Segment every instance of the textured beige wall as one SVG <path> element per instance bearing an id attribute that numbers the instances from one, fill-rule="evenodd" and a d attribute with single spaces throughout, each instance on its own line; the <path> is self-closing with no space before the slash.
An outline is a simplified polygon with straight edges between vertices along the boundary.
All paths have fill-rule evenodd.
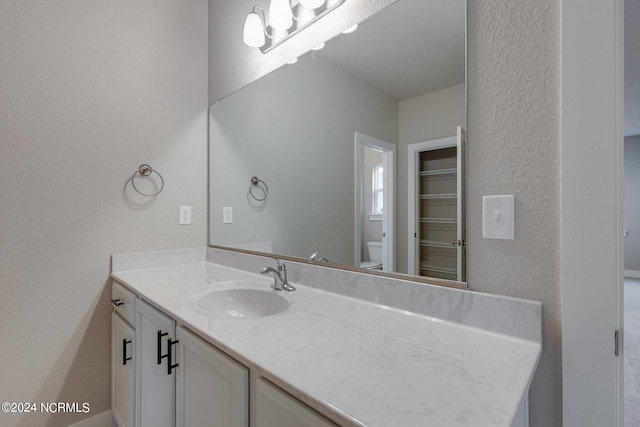
<path id="1" fill-rule="evenodd" d="M 534 299 L 542 302 L 544 351 L 530 393 L 531 427 L 561 426 L 562 399 L 561 386 L 560 238 L 560 0 L 542 0 L 534 2 L 523 0 L 470 0 L 468 12 L 469 37 L 468 58 L 468 269 L 469 287 L 473 290 Z M 482 239 L 481 211 L 482 195 L 514 194 L 516 206 L 515 217 L 515 241 Z"/>
<path id="2" fill-rule="evenodd" d="M 110 254 L 206 245 L 207 223 L 206 162 L 207 54 L 207 0 L 152 0 L 126 1 L 0 0 L 0 229 L 0 367 L 1 400 L 21 402 L 89 402 L 90 414 L 0 414 L 0 426 L 64 426 L 110 408 Z M 142 199 L 125 183 L 138 165 L 146 161 L 162 173 L 167 186 L 156 200 Z M 193 225 L 178 227 L 178 205 L 192 205 Z"/>
<path id="3" fill-rule="evenodd" d="M 560 426 L 562 418 L 560 316 L 560 25 L 560 0 L 468 0 L 468 7 L 468 232 L 468 268 L 469 286 L 472 290 L 541 300 L 543 307 L 544 352 L 530 392 L 530 415 L 532 427 Z M 273 66 L 272 58 L 261 63 L 259 55 L 249 58 L 238 54 L 240 35 L 231 40 L 222 19 L 235 16 L 241 23 L 253 2 L 245 1 L 235 3 L 211 0 L 210 39 L 215 40 L 210 51 L 210 101 L 227 95 L 250 81 L 252 76 L 257 77 Z M 516 228 L 514 241 L 483 240 L 481 230 L 481 196 L 492 194 L 514 194 L 516 199 Z M 351 23 L 368 13 L 371 2 L 364 0 L 350 0 L 350 5 L 360 14 L 353 14 Z M 291 40 L 287 49 L 305 51 L 317 41 L 299 37 Z M 248 69 L 233 77 L 230 73 L 234 66 L 239 70 Z"/>

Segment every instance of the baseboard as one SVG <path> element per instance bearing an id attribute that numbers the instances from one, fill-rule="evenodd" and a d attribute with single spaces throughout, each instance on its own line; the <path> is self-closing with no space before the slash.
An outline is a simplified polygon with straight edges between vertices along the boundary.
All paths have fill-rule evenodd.
<path id="1" fill-rule="evenodd" d="M 633 278 L 640 279 L 640 271 L 632 270 L 624 270 L 624 277 L 627 278 Z"/>
<path id="2" fill-rule="evenodd" d="M 118 427 L 112 415 L 110 410 L 107 410 L 89 418 L 87 418 L 81 421 L 68 426 L 69 427 Z"/>

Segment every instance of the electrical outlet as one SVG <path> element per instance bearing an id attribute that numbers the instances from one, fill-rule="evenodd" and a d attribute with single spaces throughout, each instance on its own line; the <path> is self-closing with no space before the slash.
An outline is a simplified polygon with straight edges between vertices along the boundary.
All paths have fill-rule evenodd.
<path id="1" fill-rule="evenodd" d="M 233 223 L 233 208 L 231 207 L 223 207 L 223 224 L 229 224 Z"/>
<path id="2" fill-rule="evenodd" d="M 191 223 L 191 206 L 180 206 L 179 211 L 179 224 L 182 225 L 190 225 Z"/>

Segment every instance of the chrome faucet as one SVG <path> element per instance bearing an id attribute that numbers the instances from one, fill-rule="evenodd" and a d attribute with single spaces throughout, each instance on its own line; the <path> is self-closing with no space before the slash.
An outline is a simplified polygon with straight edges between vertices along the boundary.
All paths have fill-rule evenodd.
<path id="1" fill-rule="evenodd" d="M 286 266 L 277 259 L 275 259 L 277 263 L 276 269 L 270 267 L 266 267 L 261 270 L 261 274 L 273 273 L 274 281 L 271 287 L 275 289 L 280 291 L 284 290 L 290 292 L 297 290 L 295 287 L 288 283 Z"/>
<path id="2" fill-rule="evenodd" d="M 308 260 L 314 262 L 329 262 L 329 260 L 328 259 L 324 257 L 318 258 L 319 254 L 319 251 L 315 251 L 312 255 L 308 257 Z"/>

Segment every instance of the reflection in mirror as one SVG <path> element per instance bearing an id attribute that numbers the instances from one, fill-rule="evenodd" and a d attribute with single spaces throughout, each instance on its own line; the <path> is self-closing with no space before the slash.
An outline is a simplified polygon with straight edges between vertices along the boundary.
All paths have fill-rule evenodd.
<path id="1" fill-rule="evenodd" d="M 413 259 L 423 238 L 416 204 L 430 203 L 420 199 L 420 176 L 414 193 L 409 193 L 410 145 L 455 136 L 459 126 L 465 127 L 466 114 L 465 51 L 465 0 L 399 0 L 361 24 L 357 31 L 331 39 L 322 50 L 309 52 L 292 65 L 286 65 L 212 105 L 210 111 L 210 244 L 291 256 L 353 267 L 431 276 L 464 282 L 464 276 L 438 273 L 412 266 L 426 264 L 427 260 Z M 458 197 L 436 203 L 452 203 L 460 221 L 464 219 L 464 200 Z M 249 181 L 256 176 L 268 187 L 268 194 Z M 408 218 L 418 218 L 418 228 L 410 226 Z M 452 245 L 454 264 L 458 249 Z M 435 252 L 447 253 L 444 246 Z M 463 177 L 462 169 L 456 176 Z"/>

